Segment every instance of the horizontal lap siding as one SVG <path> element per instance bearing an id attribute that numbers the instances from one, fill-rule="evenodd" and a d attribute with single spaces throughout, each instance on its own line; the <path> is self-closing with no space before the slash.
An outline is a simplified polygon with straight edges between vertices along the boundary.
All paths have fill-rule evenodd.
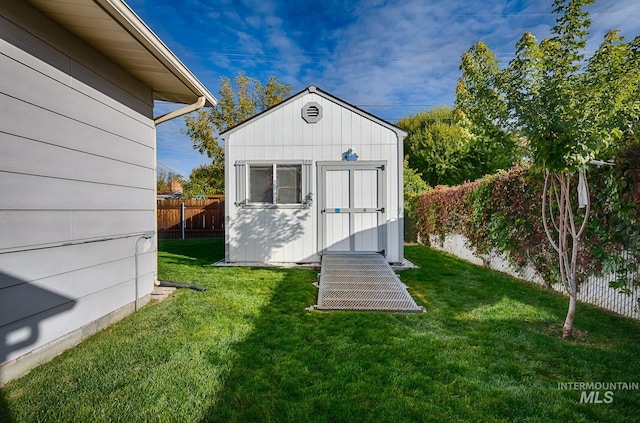
<path id="1" fill-rule="evenodd" d="M 0 115 L 3 116 L 2 130 L 16 137 L 18 136 L 33 142 L 49 143 L 60 148 L 79 151 L 99 157 L 105 157 L 128 164 L 135 157 L 138 164 L 150 169 L 154 166 L 154 155 L 149 153 L 154 147 L 140 143 L 141 141 L 148 142 L 147 138 L 131 140 L 97 127 L 77 121 L 73 122 L 70 118 L 62 116 L 57 112 L 33 106 L 32 104 L 10 97 L 0 93 Z M 28 125 L 21 124 L 27 113 L 34 124 Z"/>
<path id="2" fill-rule="evenodd" d="M 1 189 L 0 206 L 0 364 L 14 359 L 135 301 L 135 261 L 136 243 L 141 233 L 155 229 L 155 136 L 152 118 L 153 104 L 149 89 L 25 3 L 7 2 L 0 4 L 0 176 Z M 156 271 L 155 239 L 139 242 L 139 295 L 146 295 L 152 290 Z"/>
<path id="3" fill-rule="evenodd" d="M 20 267 L 5 270 L 4 276 L 0 276 L 0 286 L 2 286 L 3 306 L 0 310 L 0 326 L 21 320 L 39 312 L 64 303 L 81 301 L 87 297 L 134 279 L 135 275 L 134 257 L 127 241 L 121 240 L 111 245 L 98 243 L 81 246 L 69 247 L 62 253 L 54 254 L 60 260 L 55 264 L 42 255 L 49 255 L 41 249 L 39 255 L 35 250 L 30 254 L 32 261 L 40 255 L 43 260 L 42 269 L 50 269 L 49 272 L 26 270 Z M 139 269 L 140 273 L 146 275 L 154 274 L 153 263 L 144 256 L 153 256 L 150 248 L 141 246 Z M 124 290 L 130 293 L 127 303 L 134 301 L 134 285 L 130 284 Z M 119 255 L 107 251 L 114 245 L 119 245 L 122 249 Z M 72 253 L 80 255 L 76 260 L 67 258 Z M 11 263 L 7 260 L 3 267 L 11 267 Z M 29 298 L 29 303 L 20 300 L 25 297 Z M 29 277 L 29 283 L 19 283 Z M 15 264 L 22 265 L 16 260 Z"/>
<path id="4" fill-rule="evenodd" d="M 5 234 L 11 233 L 11 237 L 0 237 L 0 253 L 4 249 L 33 247 L 76 240 L 87 240 L 108 237 L 115 237 L 140 232 L 140 228 L 149 228 L 149 212 L 144 210 L 5 210 L 0 210 L 0 233 Z"/>
<path id="5" fill-rule="evenodd" d="M 89 323 L 93 322 L 114 311 L 114 304 L 120 304 L 125 305 L 132 302 L 135 295 L 134 279 L 129 279 L 113 285 L 104 286 L 99 290 L 85 296 L 78 300 L 66 299 L 58 305 L 52 307 L 52 302 L 48 297 L 55 294 L 46 294 L 38 304 L 40 309 L 29 317 L 14 321 L 4 326 L 0 326 L 0 336 L 3 340 L 3 344 L 0 348 L 1 357 L 7 362 L 20 357 L 36 349 L 44 346 Z M 148 292 L 153 289 L 154 277 L 152 272 L 139 277 L 140 292 Z M 37 334 L 27 343 L 21 342 L 33 333 Z M 37 311 L 32 308 L 34 304 L 32 299 L 27 305 L 30 310 Z M 15 297 L 10 292 L 7 296 Z"/>
<path id="6" fill-rule="evenodd" d="M 129 111 L 117 109 L 117 105 L 102 98 L 109 98 L 99 91 L 92 90 L 93 97 L 77 89 L 79 82 L 74 80 L 71 85 L 50 77 L 46 73 L 49 65 L 43 62 L 30 64 L 39 65 L 37 69 L 33 69 L 26 63 L 17 61 L 13 58 L 7 56 L 5 52 L 0 50 L 0 66 L 3 71 L 3 77 L 0 81 L 0 92 L 6 96 L 14 98 L 36 107 L 53 113 L 64 119 L 65 124 L 75 124 L 65 121 L 71 121 L 80 126 L 91 126 L 105 132 L 116 135 L 132 142 L 137 142 L 145 144 L 149 147 L 153 147 L 154 143 L 146 137 L 149 127 L 149 122 L 140 121 L 145 117 L 138 118 Z"/>

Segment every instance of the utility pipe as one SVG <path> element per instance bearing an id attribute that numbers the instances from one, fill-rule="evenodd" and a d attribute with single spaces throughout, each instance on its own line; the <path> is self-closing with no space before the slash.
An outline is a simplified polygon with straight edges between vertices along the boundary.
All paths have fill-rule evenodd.
<path id="1" fill-rule="evenodd" d="M 138 258 L 139 252 L 138 254 L 139 241 L 145 239 L 149 239 L 153 237 L 156 231 L 149 231 L 144 233 L 137 239 L 135 247 L 135 311 L 138 311 L 139 307 L 139 301 L 138 297 L 139 289 L 139 277 L 138 262 Z"/>
<path id="2" fill-rule="evenodd" d="M 205 96 L 200 96 L 198 101 L 192 104 L 188 105 L 176 110 L 160 116 L 154 119 L 155 126 L 167 121 L 184 115 L 200 109 L 204 107 L 206 100 Z"/>
<path id="3" fill-rule="evenodd" d="M 0 255 L 7 254 L 48 249 L 80 245 L 124 239 L 140 236 L 140 232 L 136 233 L 106 237 L 102 237 L 68 241 L 56 242 L 33 246 L 21 247 L 12 247 L 0 249 Z"/>

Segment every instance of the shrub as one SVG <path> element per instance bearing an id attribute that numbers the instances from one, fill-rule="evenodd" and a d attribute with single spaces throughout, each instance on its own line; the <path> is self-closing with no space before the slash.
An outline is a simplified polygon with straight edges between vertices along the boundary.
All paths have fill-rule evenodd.
<path id="1" fill-rule="evenodd" d="M 447 234 L 456 233 L 464 236 L 473 250 L 480 254 L 495 252 L 504 254 L 513 266 L 520 268 L 530 263 L 549 284 L 558 281 L 557 263 L 559 258 L 549 245 L 541 220 L 541 201 L 543 176 L 527 164 L 519 164 L 506 171 L 502 171 L 475 181 L 452 187 L 439 186 L 421 196 L 417 206 L 417 228 L 422 240 L 428 241 L 430 234 L 443 239 Z M 581 282 L 586 276 L 604 273 L 617 273 L 619 278 L 610 285 L 623 291 L 640 282 L 637 271 L 640 258 L 640 144 L 633 142 L 618 152 L 615 167 L 606 166 L 590 169 L 592 203 L 589 227 L 579 257 Z"/>

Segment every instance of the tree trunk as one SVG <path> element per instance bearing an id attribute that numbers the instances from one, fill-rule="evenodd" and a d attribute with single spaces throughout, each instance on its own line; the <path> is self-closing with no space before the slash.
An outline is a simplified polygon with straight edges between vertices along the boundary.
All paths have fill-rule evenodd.
<path id="1" fill-rule="evenodd" d="M 570 339 L 573 334 L 573 323 L 575 315 L 577 296 L 575 291 L 569 294 L 570 299 L 569 304 L 568 311 L 563 327 L 563 336 L 562 334 L 563 339 Z"/>
<path id="2" fill-rule="evenodd" d="M 545 232 L 552 246 L 558 254 L 560 278 L 566 291 L 570 298 L 568 311 L 563 328 L 563 339 L 568 339 L 572 337 L 574 317 L 576 312 L 577 292 L 577 277 L 578 253 L 581 239 L 585 231 L 590 209 L 590 197 L 585 173 L 581 175 L 585 183 L 586 197 L 586 209 L 579 229 L 575 221 L 573 207 L 569 197 L 571 192 L 571 175 L 567 172 L 554 173 L 547 170 L 545 174 L 545 180 L 542 198 L 542 219 Z M 547 218 L 548 216 L 551 226 L 548 225 Z"/>

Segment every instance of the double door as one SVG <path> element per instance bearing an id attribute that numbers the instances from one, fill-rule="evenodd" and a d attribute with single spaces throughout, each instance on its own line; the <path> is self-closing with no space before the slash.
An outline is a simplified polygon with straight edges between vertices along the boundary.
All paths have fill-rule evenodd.
<path id="1" fill-rule="evenodd" d="M 385 174 L 386 162 L 348 162 L 322 162 L 318 164 L 319 241 L 321 245 L 323 254 L 376 252 L 385 253 L 386 243 L 385 224 L 386 220 L 385 203 Z"/>

